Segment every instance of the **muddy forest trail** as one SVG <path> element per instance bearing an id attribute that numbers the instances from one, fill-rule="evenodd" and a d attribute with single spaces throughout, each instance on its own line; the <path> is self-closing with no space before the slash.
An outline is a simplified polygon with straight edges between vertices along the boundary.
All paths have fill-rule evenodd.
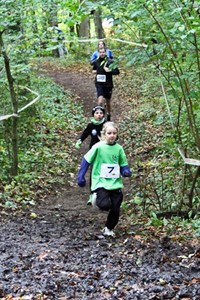
<path id="1" fill-rule="evenodd" d="M 72 178 L 72 184 L 58 189 L 54 196 L 50 195 L 37 206 L 37 218 L 30 218 L 30 214 L 25 212 L 20 215 L 13 216 L 1 221 L 0 232 L 0 299 L 5 300 L 64 300 L 68 299 L 79 300 L 129 300 L 170 299 L 195 300 L 200 299 L 200 248 L 198 244 L 179 239 L 174 239 L 169 236 L 156 234 L 156 230 L 146 229 L 137 224 L 131 226 L 123 212 L 116 230 L 116 238 L 104 238 L 101 233 L 107 214 L 97 211 L 86 205 L 88 194 L 88 186 L 82 189 L 77 186 L 74 178 Z M 83 101 L 85 116 L 90 116 L 92 107 L 96 102 L 96 95 L 92 76 L 84 70 L 52 69 L 48 67 L 44 73 L 73 94 L 75 101 Z M 113 120 L 118 122 L 123 115 L 124 107 L 118 100 L 117 89 L 115 89 L 113 95 Z M 77 155 L 81 157 L 87 151 L 88 146 L 86 142 Z M 125 179 L 124 197 L 129 191 L 130 179 Z"/>

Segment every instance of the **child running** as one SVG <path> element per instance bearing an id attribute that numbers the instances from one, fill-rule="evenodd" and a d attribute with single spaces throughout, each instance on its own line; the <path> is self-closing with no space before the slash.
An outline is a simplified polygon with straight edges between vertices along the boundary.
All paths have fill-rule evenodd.
<path id="1" fill-rule="evenodd" d="M 105 115 L 105 110 L 103 106 L 97 105 L 92 110 L 92 116 L 91 121 L 86 127 L 83 131 L 75 145 L 76 149 L 80 149 L 83 142 L 89 136 L 91 136 L 90 145 L 89 144 L 89 149 L 95 144 L 100 141 L 100 137 L 103 125 L 106 121 L 104 117 Z M 88 201 L 87 200 L 87 205 L 91 205 L 92 197 L 92 195 L 91 192 Z M 91 185 L 91 174 L 90 176 L 90 187 Z"/>
<path id="2" fill-rule="evenodd" d="M 79 150 L 84 140 L 90 135 L 91 137 L 89 148 L 89 149 L 95 144 L 101 140 L 99 139 L 103 125 L 106 121 L 104 117 L 105 115 L 105 110 L 103 106 L 97 105 L 92 110 L 92 116 L 91 121 L 86 127 L 83 131 L 81 135 L 76 143 L 75 147 Z"/>
<path id="3" fill-rule="evenodd" d="M 116 124 L 112 122 L 106 122 L 103 126 L 101 137 L 101 141 L 95 144 L 83 157 L 78 174 L 77 182 L 80 187 L 84 187 L 86 184 L 85 175 L 90 165 L 92 164 L 91 187 L 93 194 L 92 201 L 92 205 L 97 207 L 102 210 L 109 211 L 105 225 L 105 227 L 102 231 L 104 235 L 111 236 L 116 236 L 113 230 L 119 221 L 120 212 L 120 208 L 123 198 L 122 190 L 123 184 L 121 176 L 127 177 L 131 177 L 131 171 L 128 165 L 125 153 L 122 146 L 117 143 L 116 141 L 118 137 L 118 128 Z"/>
<path id="4" fill-rule="evenodd" d="M 99 50 L 99 56 L 96 60 L 92 62 L 93 69 L 92 73 L 95 74 L 95 82 L 97 97 L 97 101 L 98 105 L 102 105 L 102 106 L 106 104 L 107 116 L 107 121 L 111 121 L 111 100 L 113 88 L 114 87 L 113 82 L 113 76 L 115 75 L 119 75 L 120 72 L 118 68 L 115 64 L 115 62 L 106 56 L 106 50 L 103 48 Z"/>

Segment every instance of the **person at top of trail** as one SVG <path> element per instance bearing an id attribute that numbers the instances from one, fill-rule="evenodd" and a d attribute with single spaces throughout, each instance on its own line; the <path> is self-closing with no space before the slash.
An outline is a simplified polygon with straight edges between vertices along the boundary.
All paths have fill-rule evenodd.
<path id="1" fill-rule="evenodd" d="M 95 144 L 100 141 L 100 137 L 103 125 L 106 121 L 105 116 L 105 111 L 104 107 L 100 106 L 101 105 L 96 105 L 92 110 L 92 115 L 91 122 L 87 124 L 86 128 L 83 130 L 80 136 L 75 145 L 76 150 L 77 149 L 80 149 L 83 142 L 86 138 L 87 139 L 89 135 L 91 137 L 89 146 L 89 150 Z M 88 200 L 87 203 L 87 205 L 91 205 L 92 196 L 91 192 Z M 91 185 L 91 173 L 90 175 L 90 187 Z"/>
<path id="2" fill-rule="evenodd" d="M 96 105 L 92 110 L 92 117 L 90 121 L 82 132 L 76 143 L 75 147 L 79 150 L 84 140 L 88 138 L 88 136 L 91 136 L 90 144 L 89 145 L 89 149 L 96 143 L 100 141 L 100 137 L 102 128 L 104 123 L 106 122 L 105 115 L 105 111 L 104 107 L 100 106 L 101 105 Z"/>
<path id="3" fill-rule="evenodd" d="M 120 72 L 114 61 L 106 56 L 106 53 L 104 48 L 103 48 L 99 50 L 99 58 L 98 58 L 92 63 L 93 71 L 92 71 L 95 75 L 95 82 L 97 97 L 97 101 L 98 105 L 104 106 L 106 103 L 107 117 L 107 121 L 111 121 L 111 100 L 113 87 L 113 75 L 118 75 Z"/>
<path id="4" fill-rule="evenodd" d="M 101 49 L 105 49 L 106 53 L 106 56 L 111 59 L 113 59 L 113 55 L 111 51 L 112 50 L 107 49 L 106 46 L 105 42 L 103 40 L 99 40 L 98 45 L 98 50 L 94 51 L 90 59 L 91 65 L 92 63 L 92 62 L 96 60 L 99 56 L 99 50 Z"/>
<path id="5" fill-rule="evenodd" d="M 64 33 L 60 28 L 58 25 L 54 25 L 56 26 L 53 26 L 53 30 L 56 35 L 56 40 L 57 40 L 59 45 L 58 46 L 57 52 L 58 50 L 58 55 L 59 57 L 63 57 L 66 54 L 68 54 L 68 51 L 66 47 L 65 46 L 65 41 L 64 43 L 65 38 L 64 37 Z"/>
<path id="6" fill-rule="evenodd" d="M 116 142 L 119 131 L 117 125 L 112 122 L 106 122 L 103 126 L 101 137 L 101 141 L 95 144 L 84 156 L 81 163 L 77 178 L 77 182 L 80 187 L 84 187 L 86 184 L 85 175 L 90 165 L 92 165 L 92 173 L 91 178 L 92 182 L 91 186 L 92 194 L 92 204 L 93 206 L 105 211 L 109 211 L 105 225 L 102 231 L 104 235 L 111 236 L 116 236 L 113 230 L 119 221 L 120 211 L 120 207 L 123 200 L 123 192 L 122 194 L 123 182 L 121 176 L 130 177 L 132 173 L 131 173 L 123 147 Z"/>

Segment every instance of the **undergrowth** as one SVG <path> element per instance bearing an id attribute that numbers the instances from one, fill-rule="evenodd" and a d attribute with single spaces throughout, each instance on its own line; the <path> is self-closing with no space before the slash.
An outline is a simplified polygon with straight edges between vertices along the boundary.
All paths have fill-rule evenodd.
<path id="1" fill-rule="evenodd" d="M 73 148 L 74 132 L 80 131 L 84 117 L 80 121 L 79 116 L 83 114 L 83 108 L 81 103 L 73 100 L 71 95 L 55 84 L 51 80 L 33 73 L 31 83 L 31 89 L 40 94 L 40 100 L 34 106 L 29 108 L 24 112 L 20 114 L 19 125 L 19 166 L 18 175 L 14 177 L 9 177 L 9 156 L 7 150 L 10 146 L 9 141 L 5 139 L 1 141 L 1 151 L 3 154 L 0 159 L 1 165 L 1 176 L 0 195 L 2 207 L 11 208 L 23 207 L 27 205 L 33 205 L 37 199 L 42 199 L 48 193 L 55 191 L 55 186 L 70 183 L 70 176 L 68 179 L 67 174 L 72 174 L 75 172 L 77 163 L 76 158 L 71 155 Z M 9 130 L 9 123 L 4 122 L 3 126 L 4 132 Z"/>
<path id="2" fill-rule="evenodd" d="M 184 220 L 185 227 L 192 227 L 199 237 L 199 213 L 198 213 L 200 201 L 198 187 L 196 188 L 192 206 L 188 197 L 192 172 L 195 172 L 195 167 L 187 168 L 184 163 L 178 151 L 174 132 L 171 126 L 167 109 L 163 96 L 159 80 L 154 73 L 150 73 L 147 68 L 139 68 L 134 70 L 126 70 L 125 84 L 118 78 L 117 87 L 121 99 L 126 99 L 125 107 L 126 113 L 123 113 L 120 122 L 120 137 L 130 162 L 133 173 L 126 203 L 122 204 L 127 214 L 130 215 L 133 222 L 135 221 L 134 215 L 140 218 L 144 216 L 149 218 L 147 224 L 162 227 L 166 225 L 173 224 L 177 227 L 178 220 Z M 177 218 L 172 217 L 177 215 Z M 170 222 L 165 221 L 168 219 Z"/>
<path id="3" fill-rule="evenodd" d="M 145 213 L 152 210 L 159 211 L 168 210 L 170 211 L 175 209 L 179 210 L 189 208 L 189 202 L 188 196 L 185 191 L 190 189 L 189 178 L 196 168 L 184 170 L 184 163 L 179 153 L 175 138 L 175 133 L 170 124 L 166 106 L 163 97 L 159 81 L 154 74 L 149 74 L 147 68 L 137 70 L 126 72 L 126 86 L 119 81 L 117 85 L 121 94 L 121 98 L 126 98 L 126 112 L 122 117 L 120 123 L 120 136 L 123 142 L 123 145 L 132 163 L 134 177 L 133 182 L 133 195 L 142 202 Z M 196 196 L 193 202 L 193 209 L 197 209 L 199 204 L 198 193 L 198 189 L 196 189 Z"/>

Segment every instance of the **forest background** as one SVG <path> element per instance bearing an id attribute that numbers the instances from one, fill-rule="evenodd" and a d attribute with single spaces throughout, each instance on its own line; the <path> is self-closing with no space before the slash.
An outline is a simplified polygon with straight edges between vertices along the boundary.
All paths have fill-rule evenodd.
<path id="1" fill-rule="evenodd" d="M 200 120 L 199 88 L 200 82 L 199 35 L 200 31 L 200 4 L 196 1 L 122 1 L 37 1 L 4 1 L 0 0 L 0 73 L 1 95 L 0 138 L 0 161 L 1 165 L 0 200 L 2 208 L 16 210 L 35 204 L 39 198 L 44 197 L 55 184 L 65 185 L 65 170 L 72 175 L 76 173 L 78 161 L 72 160 L 71 153 L 75 139 L 74 133 L 80 131 L 87 122 L 87 118 L 83 117 L 83 108 L 80 102 L 75 103 L 65 91 L 50 80 L 39 76 L 41 66 L 47 62 L 57 67 L 70 68 L 81 67 L 87 70 L 91 53 L 96 49 L 98 39 L 104 39 L 114 53 L 116 63 L 123 71 L 118 86 L 121 96 L 129 100 L 120 124 L 123 145 L 132 164 L 133 176 L 129 199 L 123 207 L 130 218 L 135 214 L 148 216 L 151 224 L 157 226 L 166 225 L 168 217 L 173 217 L 176 223 L 181 224 L 182 220 L 176 217 L 186 217 L 189 228 L 200 234 L 199 208 L 200 204 L 199 188 L 200 162 L 199 158 L 200 142 L 199 130 Z M 69 138 L 63 143 L 64 136 Z"/>

